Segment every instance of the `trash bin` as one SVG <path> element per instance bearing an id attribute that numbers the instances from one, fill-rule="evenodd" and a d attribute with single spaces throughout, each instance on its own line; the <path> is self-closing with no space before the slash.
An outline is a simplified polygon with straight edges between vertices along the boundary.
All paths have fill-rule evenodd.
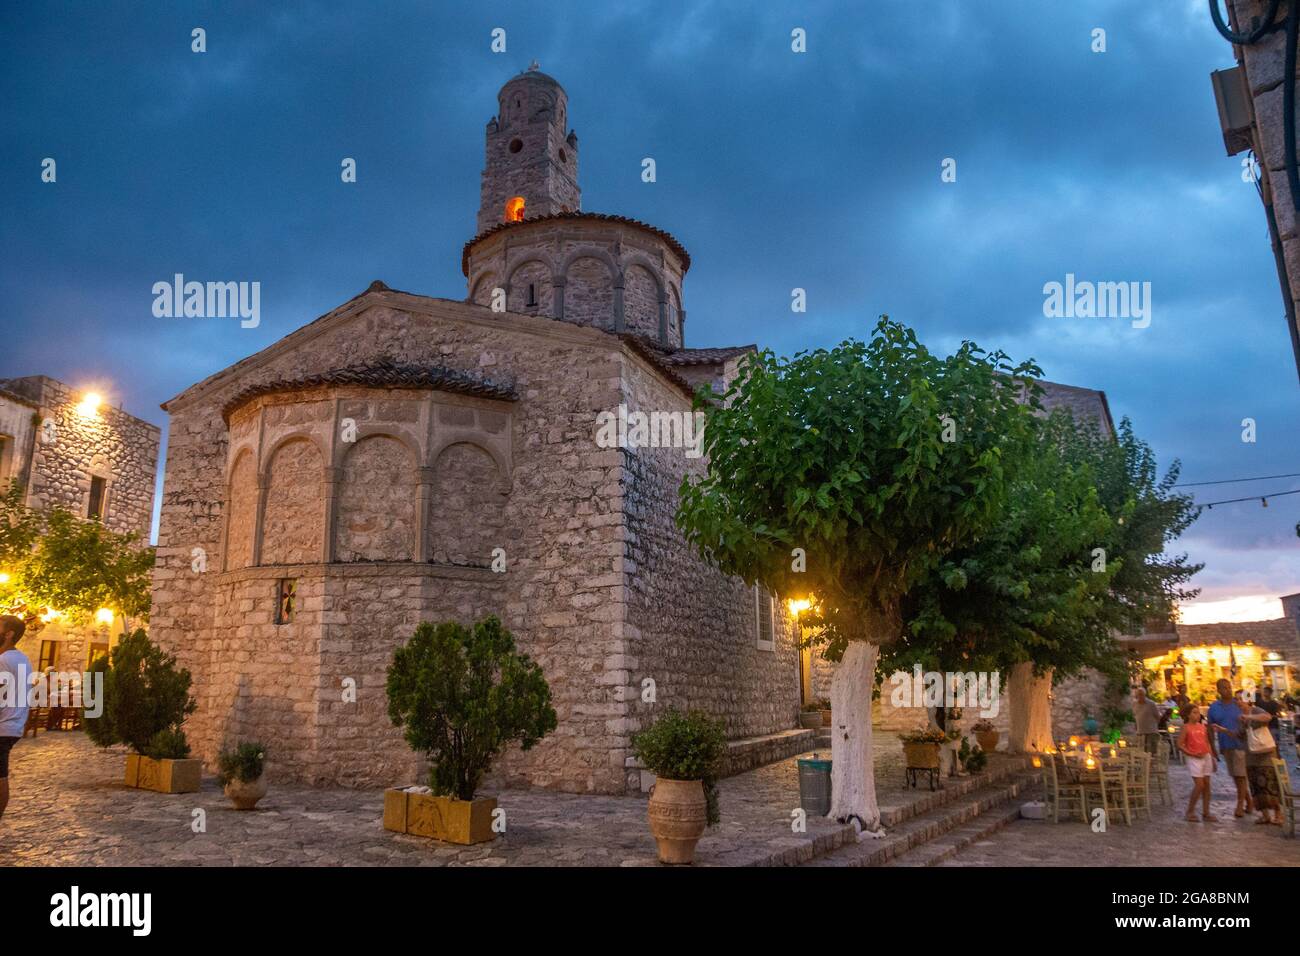
<path id="1" fill-rule="evenodd" d="M 800 806 L 809 815 L 824 816 L 829 813 L 831 805 L 831 775 L 832 761 L 828 759 L 819 759 L 815 753 L 812 758 L 802 758 L 797 761 L 798 769 L 800 797 Z"/>

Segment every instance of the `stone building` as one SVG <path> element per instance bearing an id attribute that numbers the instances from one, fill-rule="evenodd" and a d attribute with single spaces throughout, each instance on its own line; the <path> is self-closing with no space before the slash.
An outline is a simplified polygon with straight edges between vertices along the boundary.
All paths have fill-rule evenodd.
<path id="1" fill-rule="evenodd" d="M 80 390 L 44 375 L 0 380 L 0 485 L 15 480 L 25 488 L 25 505 L 42 512 L 57 507 L 84 518 L 100 520 L 111 531 L 137 534 L 143 544 L 149 543 L 160 442 L 160 428 L 107 404 L 93 392 Z M 59 616 L 52 616 L 41 628 L 25 637 L 18 647 L 41 669 L 83 670 L 93 654 L 107 651 L 121 629 L 121 620 L 76 626 Z"/>
<path id="2" fill-rule="evenodd" d="M 597 415 L 619 409 L 688 414 L 695 382 L 724 382 L 748 348 L 683 348 L 682 282 L 691 262 L 682 245 L 665 232 L 627 218 L 582 212 L 576 174 L 577 135 L 565 132 L 566 96 L 558 82 L 534 69 L 506 82 L 487 134 L 478 235 L 465 246 L 466 299 L 450 300 L 395 291 L 379 283 L 279 342 L 191 387 L 162 406 L 171 416 L 151 632 L 192 670 L 199 708 L 186 727 L 207 760 L 231 740 L 260 738 L 272 749 L 277 774 L 373 787 L 415 779 L 420 765 L 387 719 L 383 681 L 393 651 L 422 621 L 498 614 L 548 675 L 560 721 L 558 730 L 527 754 L 511 753 L 500 765 L 501 778 L 572 791 L 620 792 L 640 785 L 628 738 L 654 708 L 699 706 L 725 719 L 735 767 L 798 750 L 810 734 L 796 729 L 800 701 L 796 649 L 787 611 L 772 596 L 712 571 L 687 548 L 672 519 L 682 475 L 704 465 L 680 448 L 601 448 L 595 440 Z"/>
<path id="3" fill-rule="evenodd" d="M 665 231 L 630 218 L 583 211 L 577 177 L 577 136 L 566 129 L 567 97 L 558 82 L 534 68 L 506 82 L 489 126 L 476 234 L 464 247 L 465 299 L 434 298 L 390 289 L 381 282 L 260 352 L 201 381 L 163 405 L 171 417 L 150 632 L 194 673 L 198 709 L 186 726 L 194 747 L 207 760 L 236 740 L 261 739 L 272 751 L 273 773 L 314 782 L 380 787 L 417 779 L 422 765 L 386 718 L 385 675 L 393 653 L 421 621 L 498 615 L 546 672 L 559 718 L 559 729 L 528 753 L 512 752 L 498 766 L 498 780 L 580 792 L 622 792 L 642 786 L 629 738 L 649 716 L 671 706 L 702 708 L 725 720 L 732 771 L 809 747 L 813 732 L 796 728 L 812 665 L 797 650 L 796 626 L 784 601 L 709 568 L 688 546 L 673 522 L 680 482 L 706 465 L 679 447 L 600 447 L 597 416 L 618 411 L 687 415 L 697 384 L 726 385 L 751 347 L 688 348 L 683 283 L 692 262 L 683 245 Z"/>

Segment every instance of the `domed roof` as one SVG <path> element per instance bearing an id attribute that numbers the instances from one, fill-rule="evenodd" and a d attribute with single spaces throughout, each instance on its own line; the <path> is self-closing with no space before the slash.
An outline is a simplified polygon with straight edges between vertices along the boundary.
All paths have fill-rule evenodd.
<path id="1" fill-rule="evenodd" d="M 563 90 L 562 85 L 553 77 L 548 74 L 541 72 L 538 63 L 534 60 L 527 69 L 512 77 L 503 85 L 502 91 L 516 82 L 527 81 L 547 83 Z"/>

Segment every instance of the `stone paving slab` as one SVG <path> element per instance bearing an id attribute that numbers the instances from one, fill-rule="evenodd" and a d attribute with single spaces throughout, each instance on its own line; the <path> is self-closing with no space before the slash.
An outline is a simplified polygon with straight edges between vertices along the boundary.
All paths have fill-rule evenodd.
<path id="1" fill-rule="evenodd" d="M 165 795 L 128 788 L 123 785 L 124 749 L 98 750 L 80 733 L 54 731 L 20 741 L 11 754 L 11 803 L 0 825 L 0 848 L 6 863 L 26 865 L 399 865 L 420 866 L 581 865 L 626 866 L 658 865 L 646 819 L 646 797 L 565 794 L 538 790 L 506 790 L 496 794 L 507 819 L 507 832 L 491 844 L 465 848 L 382 830 L 382 792 L 274 783 L 255 812 L 233 811 L 211 775 L 196 794 Z M 807 833 L 792 833 L 791 814 L 798 804 L 796 757 L 721 780 L 722 823 L 700 840 L 696 861 L 703 865 L 745 865 L 799 862 L 840 845 L 849 829 L 824 818 L 809 818 Z M 903 783 L 901 746 L 883 736 L 877 766 L 878 797 L 887 819 L 899 819 L 930 805 L 937 796 L 924 789 L 909 790 Z M 192 832 L 195 809 L 206 811 L 206 833 Z"/>
<path id="2" fill-rule="evenodd" d="M 1187 823 L 1182 816 L 1193 785 L 1185 766 L 1171 765 L 1169 774 L 1174 806 L 1161 806 L 1157 798 L 1152 807 L 1151 820 L 1136 819 L 1130 828 L 1121 823 L 1095 834 L 1088 825 L 1078 820 L 1056 824 L 1046 821 L 1016 820 L 998 832 L 977 841 L 941 862 L 940 866 L 1091 866 L 1098 867 L 1300 866 L 1300 839 L 1285 838 L 1278 827 L 1255 824 L 1254 815 L 1234 820 L 1235 789 L 1230 778 L 1221 770 L 1212 778 L 1211 812 L 1220 818 L 1218 823 Z M 1292 769 L 1293 787 L 1298 779 L 1295 751 L 1289 748 L 1286 757 Z"/>

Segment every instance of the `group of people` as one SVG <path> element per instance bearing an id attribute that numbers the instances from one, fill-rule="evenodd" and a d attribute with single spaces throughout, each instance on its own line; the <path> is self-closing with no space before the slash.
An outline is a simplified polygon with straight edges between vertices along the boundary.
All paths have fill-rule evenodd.
<path id="1" fill-rule="evenodd" d="M 1273 698 L 1272 689 L 1265 686 L 1258 700 L 1250 700 L 1241 690 L 1234 693 L 1230 681 L 1221 678 L 1216 684 L 1217 699 L 1206 709 L 1188 700 L 1178 705 L 1183 723 L 1175 744 L 1185 756 L 1193 784 L 1185 815 L 1188 822 L 1197 822 L 1196 803 L 1201 802 L 1201 822 L 1217 822 L 1217 817 L 1210 812 L 1211 777 L 1221 762 L 1234 782 L 1237 796 L 1234 817 L 1240 818 L 1251 812 L 1258 812 L 1257 824 L 1281 825 L 1281 793 L 1272 761 L 1278 756 L 1280 706 Z M 1149 715 L 1149 708 L 1139 703 L 1139 708 Z M 1143 704 L 1153 706 L 1142 694 Z"/>

